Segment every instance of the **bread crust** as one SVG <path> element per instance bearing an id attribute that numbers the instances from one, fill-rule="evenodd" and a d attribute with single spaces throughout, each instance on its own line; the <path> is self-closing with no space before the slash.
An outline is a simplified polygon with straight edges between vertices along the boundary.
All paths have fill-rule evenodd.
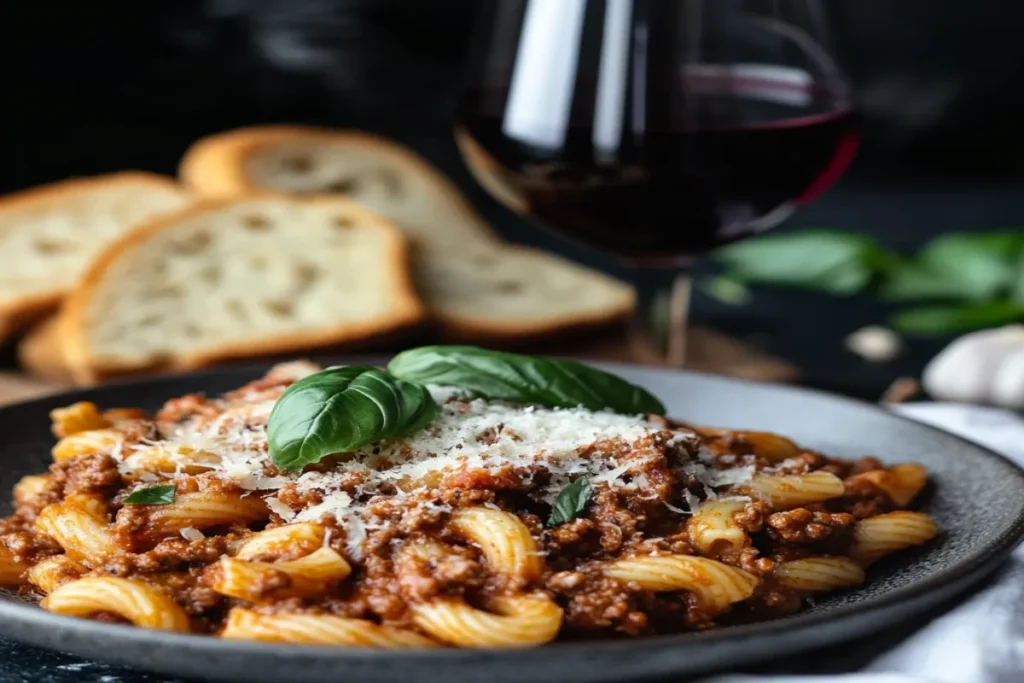
<path id="1" fill-rule="evenodd" d="M 0 215 L 30 207 L 58 201 L 71 194 L 84 193 L 98 187 L 122 183 L 147 184 L 180 192 L 183 196 L 187 194 L 174 178 L 141 171 L 123 171 L 104 175 L 69 179 L 34 187 L 0 196 Z M 5 341 L 18 332 L 56 310 L 68 292 L 65 288 L 56 287 L 49 291 L 7 300 L 0 300 L 0 342 Z M 0 234 L 0 244 L 3 238 Z"/>
<path id="2" fill-rule="evenodd" d="M 64 355 L 58 320 L 59 312 L 46 318 L 30 329 L 20 342 L 17 349 L 18 360 L 21 367 L 36 376 L 65 383 L 73 380 Z"/>
<path id="3" fill-rule="evenodd" d="M 589 330 L 596 330 L 628 321 L 632 313 L 632 307 L 611 311 L 606 314 L 578 315 L 571 318 L 561 318 L 557 324 L 545 323 L 518 326 L 498 324 L 469 317 L 435 312 L 434 315 L 441 325 L 441 332 L 445 341 L 458 342 L 470 342 L 499 345 L 525 345 L 555 337 L 575 335 Z"/>
<path id="4" fill-rule="evenodd" d="M 182 371 L 198 369 L 221 361 L 302 351 L 319 347 L 357 344 L 384 334 L 414 329 L 427 319 L 427 313 L 413 285 L 411 256 L 407 241 L 400 230 L 375 214 L 348 200 L 332 196 L 306 196 L 300 198 L 280 193 L 263 191 L 228 198 L 206 199 L 178 212 L 162 216 L 146 223 L 106 247 L 90 266 L 77 289 L 66 301 L 57 325 L 68 367 L 77 385 L 91 385 L 109 376 L 153 370 Z M 333 205 L 356 217 L 365 225 L 371 225 L 387 234 L 393 280 L 390 285 L 397 303 L 389 318 L 360 324 L 347 324 L 304 335 L 289 333 L 243 343 L 235 343 L 197 353 L 177 356 L 114 361 L 96 357 L 90 350 L 86 339 L 84 314 L 96 290 L 110 266 L 122 257 L 130 257 L 130 250 L 161 231 L 173 229 L 180 221 L 241 202 L 268 198 L 297 203 L 324 203 Z"/>
<path id="5" fill-rule="evenodd" d="M 440 325 L 442 337 L 451 341 L 470 341 L 482 343 L 522 345 L 554 337 L 568 336 L 629 321 L 637 304 L 636 292 L 623 284 L 623 298 L 603 310 L 578 311 L 571 315 L 564 315 L 556 322 L 554 318 L 539 319 L 530 323 L 504 321 L 445 311 L 435 308 L 430 312 Z M 506 245 L 502 251 L 514 251 L 520 254 L 530 255 L 535 254 L 548 260 L 553 256 L 545 251 L 514 245 Z M 600 274 L 611 281 L 610 275 Z M 574 263 L 575 267 L 584 267 Z"/>
<path id="6" fill-rule="evenodd" d="M 347 148 L 366 150 L 387 157 L 413 174 L 429 177 L 439 193 L 443 194 L 453 210 L 474 219 L 483 240 L 500 240 L 499 236 L 482 218 L 456 185 L 419 154 L 386 138 L 362 131 L 338 130 L 308 126 L 282 124 L 246 127 L 211 135 L 197 141 L 187 150 L 180 163 L 178 174 L 181 182 L 200 195 L 221 197 L 265 189 L 250 182 L 245 173 L 245 160 L 251 155 L 267 148 L 299 142 L 321 142 L 329 144 L 344 144 Z"/>

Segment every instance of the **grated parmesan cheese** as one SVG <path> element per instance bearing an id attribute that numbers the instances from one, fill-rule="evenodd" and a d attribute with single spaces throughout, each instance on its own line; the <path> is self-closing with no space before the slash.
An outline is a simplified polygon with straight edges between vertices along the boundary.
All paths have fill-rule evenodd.
<path id="1" fill-rule="evenodd" d="M 633 467 L 634 463 L 630 462 L 607 471 L 592 478 L 592 483 L 611 483 L 620 479 L 627 471 Z"/>
<path id="2" fill-rule="evenodd" d="M 339 520 L 343 519 L 347 510 L 352 504 L 352 498 L 348 493 L 341 491 L 327 495 L 322 502 L 302 511 L 293 519 L 297 522 L 311 522 L 316 521 L 327 515 L 333 516 Z"/>
<path id="3" fill-rule="evenodd" d="M 565 485 L 583 475 L 595 484 L 631 489 L 650 496 L 650 484 L 642 473 L 645 464 L 665 458 L 665 449 L 700 442 L 694 433 L 685 431 L 666 432 L 664 425 L 648 422 L 644 416 L 578 409 L 556 409 L 474 399 L 461 389 L 429 387 L 442 408 L 440 417 L 418 433 L 361 448 L 329 470 L 279 476 L 268 455 L 266 423 L 283 387 L 270 390 L 254 390 L 226 402 L 226 408 L 214 417 L 198 415 L 182 424 L 167 427 L 162 440 L 130 445 L 115 451 L 120 472 L 143 478 L 178 478 L 194 452 L 203 451 L 202 467 L 250 492 L 271 492 L 265 499 L 268 508 L 286 522 L 315 521 L 330 515 L 346 530 L 346 547 L 353 559 L 360 559 L 367 531 L 380 526 L 367 518 L 367 504 L 376 494 L 402 498 L 436 486 L 447 476 L 468 472 L 517 477 L 529 487 L 538 473 L 545 475 L 531 495 L 551 504 Z M 720 495 L 715 489 L 750 481 L 753 467 L 716 470 L 708 466 L 714 455 L 701 451 L 697 459 L 683 462 L 680 469 L 701 484 L 708 499 Z M 174 472 L 148 472 L 142 450 L 158 446 L 177 466 Z M 289 485 L 300 497 L 320 501 L 293 509 L 273 492 Z M 700 497 L 684 489 L 682 496 L 692 512 L 701 501 Z M 421 509 L 442 511 L 451 509 L 432 501 L 418 501 Z M 185 529 L 181 535 L 191 541 L 202 537 L 201 531 Z M 667 508 L 683 515 L 689 512 L 665 503 Z"/>
<path id="4" fill-rule="evenodd" d="M 675 513 L 683 515 L 689 515 L 693 513 L 694 508 L 693 504 L 688 501 L 691 509 L 689 510 L 685 510 L 666 502 L 663 503 L 666 508 Z M 694 498 L 697 498 L 687 491 L 686 494 Z"/>
<path id="5" fill-rule="evenodd" d="M 366 531 L 367 526 L 361 518 L 355 515 L 348 515 L 343 518 L 338 520 L 345 524 L 347 537 L 346 542 L 346 551 L 353 560 L 358 561 L 363 560 L 363 545 L 367 537 Z"/>
<path id="6" fill-rule="evenodd" d="M 733 486 L 749 482 L 752 478 L 755 471 L 753 466 L 736 467 L 724 470 L 711 469 L 701 462 L 694 461 L 685 463 L 682 468 L 683 472 L 694 477 L 707 489 L 712 489 L 723 486 Z"/>
<path id="7" fill-rule="evenodd" d="M 296 516 L 296 512 L 284 503 L 275 497 L 269 497 L 264 500 L 268 508 L 274 513 L 278 515 L 286 522 L 292 522 Z"/>
<path id="8" fill-rule="evenodd" d="M 683 489 L 682 494 L 689 508 L 689 514 L 695 512 L 702 502 L 700 498 L 687 489 Z"/>
<path id="9" fill-rule="evenodd" d="M 292 481 L 289 477 L 284 476 L 268 477 L 260 475 L 248 474 L 242 474 L 233 478 L 244 489 L 253 491 L 258 490 L 270 490 L 279 489 Z"/>

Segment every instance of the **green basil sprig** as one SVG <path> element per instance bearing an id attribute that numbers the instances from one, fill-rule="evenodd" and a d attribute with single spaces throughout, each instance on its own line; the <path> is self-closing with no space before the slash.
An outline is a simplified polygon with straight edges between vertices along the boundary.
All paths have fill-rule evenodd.
<path id="1" fill-rule="evenodd" d="M 891 262 L 893 257 L 874 240 L 864 235 L 834 230 L 806 230 L 798 232 L 769 235 L 729 245 L 717 251 L 714 257 L 725 266 L 727 276 L 742 283 L 764 284 L 820 290 L 838 296 L 848 296 L 862 291 L 870 284 L 874 276 Z"/>
<path id="2" fill-rule="evenodd" d="M 623 414 L 665 414 L 665 406 L 649 392 L 618 377 L 574 361 L 549 359 L 489 350 L 468 346 L 425 346 L 400 353 L 388 364 L 388 371 L 395 377 L 417 383 L 461 387 L 482 398 L 555 407 L 575 408 L 582 407 L 591 410 L 609 410 Z"/>
<path id="3" fill-rule="evenodd" d="M 351 451 L 374 442 L 415 432 L 425 426 L 441 412 L 425 384 L 461 387 L 483 398 L 554 407 L 581 407 L 592 410 L 605 409 L 624 414 L 665 414 L 665 407 L 652 394 L 617 377 L 573 361 L 544 359 L 465 346 L 431 346 L 405 351 L 394 358 L 387 370 L 360 366 L 334 367 L 304 378 L 289 387 L 276 402 L 267 425 L 270 460 L 282 471 L 295 471 L 333 454 Z"/>
<path id="4" fill-rule="evenodd" d="M 869 237 L 848 231 L 810 230 L 759 237 L 722 248 L 716 255 L 729 282 L 701 286 L 717 299 L 742 301 L 742 292 L 731 283 L 800 287 L 838 295 L 849 295 L 866 292 L 888 302 L 930 302 L 926 305 L 898 310 L 889 318 L 889 324 L 902 333 L 922 335 L 942 335 L 1024 321 L 1024 230 L 1013 228 L 987 232 L 947 233 L 932 240 L 914 254 L 899 254 L 886 250 Z"/>
<path id="5" fill-rule="evenodd" d="M 558 526 L 583 515 L 593 494 L 592 484 L 587 477 L 580 477 L 563 488 L 558 495 L 553 505 L 548 521 L 548 527 Z"/>
<path id="6" fill-rule="evenodd" d="M 329 455 L 350 451 L 374 442 L 420 430 L 438 415 L 439 408 L 426 388 L 420 384 L 400 380 L 377 368 L 359 366 L 331 367 L 302 379 L 289 387 L 276 402 L 268 421 L 268 441 L 271 460 L 280 470 L 293 471 L 316 462 Z"/>
<path id="7" fill-rule="evenodd" d="M 175 486 L 172 484 L 154 486 L 133 491 L 123 500 L 123 504 L 156 505 L 165 505 L 173 503 L 175 496 Z"/>
<path id="8" fill-rule="evenodd" d="M 1024 303 L 1019 303 L 1004 301 L 992 301 L 958 306 L 927 306 L 904 309 L 891 316 L 890 323 L 894 329 L 907 334 L 925 335 L 934 334 L 946 334 L 952 332 L 965 332 L 973 330 L 1000 326 L 1024 319 Z"/>
<path id="9" fill-rule="evenodd" d="M 980 233 L 949 233 L 932 240 L 914 257 L 900 261 L 897 267 L 891 269 L 881 291 L 884 298 L 895 301 L 931 299 L 935 300 L 983 302 L 1003 298 L 1021 281 L 1024 252 L 1024 234 L 1019 231 Z"/>

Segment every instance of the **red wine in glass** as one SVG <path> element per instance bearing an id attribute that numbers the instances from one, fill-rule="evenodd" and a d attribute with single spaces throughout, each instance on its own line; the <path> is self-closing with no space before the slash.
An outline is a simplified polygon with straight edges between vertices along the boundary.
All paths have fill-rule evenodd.
<path id="1" fill-rule="evenodd" d="M 814 0 L 500 0 L 491 6 L 477 74 L 461 103 L 455 133 L 467 163 L 483 186 L 511 208 L 570 238 L 613 253 L 642 267 L 682 266 L 692 257 L 775 226 L 831 185 L 852 161 L 860 136 L 848 89 L 826 47 L 821 6 Z"/>

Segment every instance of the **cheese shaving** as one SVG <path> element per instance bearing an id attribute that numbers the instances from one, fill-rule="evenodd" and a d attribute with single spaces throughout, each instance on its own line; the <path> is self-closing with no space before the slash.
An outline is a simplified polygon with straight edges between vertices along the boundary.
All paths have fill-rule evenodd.
<path id="1" fill-rule="evenodd" d="M 348 493 L 341 491 L 327 495 L 321 503 L 306 509 L 296 515 L 293 521 L 300 522 L 314 522 L 320 520 L 323 516 L 328 515 L 332 516 L 340 520 L 344 517 L 346 509 L 350 507 L 352 503 L 352 498 Z"/>
<path id="2" fill-rule="evenodd" d="M 264 500 L 267 506 L 271 511 L 279 516 L 286 522 L 292 522 L 296 516 L 296 512 L 284 503 L 275 497 L 269 497 Z"/>

